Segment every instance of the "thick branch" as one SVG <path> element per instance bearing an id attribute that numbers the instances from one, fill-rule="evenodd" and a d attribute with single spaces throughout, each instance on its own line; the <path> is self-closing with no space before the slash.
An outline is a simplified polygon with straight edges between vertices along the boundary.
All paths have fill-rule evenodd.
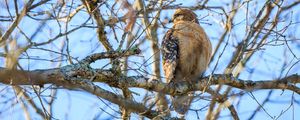
<path id="1" fill-rule="evenodd" d="M 300 88 L 295 85 L 295 84 L 300 83 L 300 76 L 298 75 L 293 75 L 277 80 L 259 80 L 261 81 L 246 80 L 238 79 L 231 76 L 233 75 L 218 74 L 214 74 L 212 77 L 210 85 L 218 85 L 222 84 L 241 89 L 248 91 L 250 91 L 260 89 L 287 89 L 295 92 L 300 95 Z M 204 87 L 208 85 L 209 77 L 210 76 L 206 77 L 205 77 L 198 81 L 192 82 L 194 83 L 184 82 L 173 84 L 168 84 L 159 82 L 155 80 L 150 81 L 152 82 L 148 82 L 147 83 L 148 79 L 141 77 L 133 77 L 129 79 L 117 81 L 121 84 L 125 84 L 129 86 L 130 87 L 135 87 L 142 88 L 159 92 L 161 92 L 172 95 L 182 94 L 186 93 L 190 91 L 200 91 L 204 89 Z"/>
<path id="2" fill-rule="evenodd" d="M 53 83 L 54 84 L 61 85 L 68 84 L 68 79 L 72 78 L 78 78 L 79 75 L 82 78 L 90 79 L 93 77 L 95 82 L 102 82 L 106 83 L 111 86 L 121 88 L 125 86 L 129 87 L 133 87 L 142 88 L 152 91 L 160 92 L 172 95 L 178 95 L 186 93 L 190 91 L 200 91 L 204 89 L 204 87 L 208 85 L 209 77 L 205 77 L 198 81 L 191 83 L 188 82 L 172 83 L 169 84 L 163 83 L 157 80 L 150 80 L 142 76 L 135 76 L 123 78 L 118 78 L 110 71 L 97 71 L 79 64 L 77 64 L 55 69 L 41 70 L 28 71 L 10 70 L 3 68 L 0 69 L 0 82 L 5 84 L 18 85 L 34 85 L 49 84 Z M 300 88 L 294 84 L 300 83 L 300 75 L 293 75 L 277 80 L 264 80 L 258 81 L 244 80 L 235 78 L 230 75 L 218 74 L 212 75 L 211 85 L 218 85 L 222 84 L 245 90 L 250 91 L 258 89 L 287 89 L 295 92 L 300 95 Z"/>
<path id="3" fill-rule="evenodd" d="M 147 117 L 152 118 L 158 115 L 157 111 L 150 110 L 146 107 L 139 103 L 135 102 L 131 100 L 127 100 L 120 96 L 105 90 L 95 85 L 88 80 L 93 80 L 98 82 L 102 82 L 106 83 L 111 86 L 119 88 L 128 87 L 134 87 L 143 88 L 152 91 L 173 95 L 177 95 L 184 94 L 190 91 L 195 91 L 202 90 L 208 85 L 209 77 L 205 77 L 200 80 L 193 83 L 186 82 L 165 84 L 157 80 L 149 80 L 148 78 L 142 77 L 132 76 L 134 77 L 117 78 L 111 71 L 105 71 L 95 70 L 81 64 L 76 64 L 67 66 L 61 68 L 44 70 L 25 71 L 15 70 L 10 70 L 3 68 L 0 69 L 0 82 L 5 84 L 16 85 L 34 85 L 53 84 L 67 88 L 72 89 L 82 89 L 121 106 L 129 109 L 133 112 L 137 113 L 142 114 Z M 294 75 L 278 80 L 274 80 L 254 81 L 237 79 L 229 75 L 223 75 L 217 74 L 212 76 L 211 85 L 222 84 L 228 85 L 234 87 L 250 91 L 256 89 L 287 89 L 295 92 L 300 94 L 300 90 L 295 84 L 300 83 L 300 75 Z"/>
<path id="4" fill-rule="evenodd" d="M 4 68 L 0 68 L 0 80 L 2 83 L 14 85 L 28 85 L 32 84 L 37 85 L 48 84 L 50 83 L 55 84 L 59 86 L 63 86 L 64 88 L 73 89 L 82 89 L 93 94 L 119 105 L 128 109 L 133 112 L 135 112 L 147 117 L 150 118 L 156 117 L 158 114 L 158 112 L 149 109 L 143 105 L 139 103 L 135 102 L 131 100 L 127 100 L 120 96 L 105 90 L 95 85 L 90 81 L 88 80 L 84 80 L 80 78 L 76 78 L 76 77 L 68 79 L 66 75 L 71 75 L 72 72 L 65 72 L 68 70 L 72 71 L 73 70 L 77 68 L 77 67 L 66 66 L 66 67 L 61 68 L 64 70 L 58 69 L 41 70 L 29 71 L 18 71 L 8 70 Z M 82 72 L 84 70 L 77 70 Z"/>

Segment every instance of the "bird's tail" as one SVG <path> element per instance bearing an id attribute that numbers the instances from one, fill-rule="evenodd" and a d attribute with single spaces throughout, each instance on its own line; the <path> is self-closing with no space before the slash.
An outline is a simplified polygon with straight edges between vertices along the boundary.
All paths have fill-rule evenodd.
<path id="1" fill-rule="evenodd" d="M 189 95 L 176 96 L 172 97 L 172 102 L 174 109 L 180 116 L 180 117 L 184 117 L 184 116 L 189 109 L 190 107 L 190 105 L 194 97 L 193 94 L 195 92 L 191 92 L 189 93 L 187 94 Z"/>

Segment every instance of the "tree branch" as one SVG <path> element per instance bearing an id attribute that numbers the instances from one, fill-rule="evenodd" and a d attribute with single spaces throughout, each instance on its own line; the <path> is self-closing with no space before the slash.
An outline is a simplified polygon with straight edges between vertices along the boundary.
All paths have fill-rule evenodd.
<path id="1" fill-rule="evenodd" d="M 116 51 L 112 51 L 100 53 L 96 53 L 89 56 L 82 60 L 81 62 L 87 63 L 91 63 L 96 61 L 96 60 L 108 58 L 113 58 L 126 57 L 131 55 L 138 54 L 142 51 L 136 47 L 126 50 Z"/>
<path id="2" fill-rule="evenodd" d="M 95 54 L 89 56 L 76 64 L 66 66 L 59 68 L 40 70 L 27 71 L 15 70 L 11 70 L 4 68 L 0 68 L 0 82 L 5 84 L 14 85 L 35 85 L 54 84 L 58 86 L 62 86 L 69 89 L 81 89 L 105 99 L 128 109 L 133 112 L 138 113 L 149 118 L 153 118 L 160 114 L 158 112 L 150 109 L 141 104 L 129 99 L 125 99 L 121 96 L 105 90 L 93 84 L 93 82 L 102 82 L 117 88 L 123 88 L 134 87 L 171 95 L 181 95 L 191 91 L 203 91 L 209 84 L 208 82 L 211 77 L 210 85 L 218 85 L 222 84 L 249 91 L 260 89 L 287 89 L 293 91 L 298 94 L 300 94 L 300 88 L 294 84 L 300 83 L 300 75 L 293 75 L 277 80 L 262 80 L 258 81 L 244 80 L 233 77 L 231 74 L 216 74 L 202 78 L 192 83 L 188 82 L 171 83 L 167 84 L 155 79 L 151 79 L 141 76 L 133 76 L 129 77 L 123 76 L 115 76 L 113 71 L 107 70 L 93 69 L 89 67 L 89 63 L 93 62 L 96 60 L 106 58 L 113 58 L 119 56 L 127 56 L 139 53 L 139 49 L 136 50 L 132 50 L 116 52 L 117 51 Z M 234 108 L 230 108 L 234 106 L 229 106 L 232 114 L 236 115 Z M 223 102 L 227 99 L 221 99 L 217 102 Z"/>
<path id="3" fill-rule="evenodd" d="M 18 70 L 9 70 L 5 68 L 0 68 L 0 82 L 5 84 L 16 85 L 34 85 L 53 84 L 64 87 L 70 89 L 82 89 L 93 94 L 110 101 L 114 103 L 127 108 L 134 112 L 142 114 L 147 117 L 152 118 L 158 115 L 157 111 L 150 110 L 146 107 L 139 103 L 135 102 L 131 100 L 127 100 L 120 96 L 105 90 L 93 84 L 90 80 L 94 79 L 95 82 L 103 82 L 111 86 L 119 88 L 128 87 L 132 87 L 143 88 L 152 91 L 154 91 L 171 95 L 179 95 L 184 94 L 190 91 L 196 91 L 203 90 L 208 84 L 209 77 L 205 77 L 200 80 L 193 83 L 186 82 L 174 83 L 166 84 L 168 83 L 163 83 L 157 80 L 150 80 L 147 78 L 141 76 L 137 76 L 118 78 L 110 71 L 96 70 L 88 67 L 81 64 L 77 64 L 73 65 L 70 65 L 59 68 L 54 69 L 42 70 L 24 71 Z M 287 89 L 295 92 L 300 95 L 300 90 L 295 84 L 300 83 L 300 75 L 293 75 L 277 80 L 267 80 L 257 81 L 243 80 L 232 77 L 232 75 L 216 74 L 212 76 L 211 85 L 223 84 L 237 88 L 249 91 L 256 89 Z"/>
<path id="4" fill-rule="evenodd" d="M 106 83 L 111 86 L 120 88 L 124 86 L 141 88 L 153 91 L 160 92 L 171 95 L 180 95 L 192 91 L 200 91 L 204 89 L 204 87 L 208 85 L 209 77 L 205 77 L 198 81 L 191 83 L 187 82 L 171 83 L 169 84 L 161 82 L 157 80 L 150 80 L 147 78 L 140 76 L 134 76 L 122 78 L 116 78 L 111 71 L 107 70 L 96 70 L 80 64 L 71 65 L 60 68 L 43 70 L 24 71 L 18 70 L 9 70 L 5 68 L 0 68 L 0 82 L 5 84 L 16 85 L 35 85 L 52 84 L 61 85 L 68 84 L 70 78 L 74 79 L 79 77 L 83 78 L 90 79 L 94 76 L 94 82 L 101 82 Z M 300 95 L 300 88 L 294 85 L 300 83 L 300 76 L 295 74 L 281 79 L 275 80 L 262 80 L 258 81 L 244 80 L 235 78 L 231 75 L 221 74 L 213 74 L 210 85 L 218 85 L 222 84 L 237 88 L 248 91 L 251 91 L 259 89 L 287 89 L 295 92 Z M 101 71 L 101 73 L 96 73 L 97 71 Z"/>
<path id="5" fill-rule="evenodd" d="M 5 32 L 3 36 L 1 36 L 0 40 L 0 44 L 1 44 L 6 41 L 13 31 L 15 29 L 22 19 L 26 14 L 28 12 L 29 8 L 33 2 L 35 0 L 31 0 L 27 2 L 24 7 L 20 14 L 18 14 L 16 18 L 10 26 L 8 30 Z"/>

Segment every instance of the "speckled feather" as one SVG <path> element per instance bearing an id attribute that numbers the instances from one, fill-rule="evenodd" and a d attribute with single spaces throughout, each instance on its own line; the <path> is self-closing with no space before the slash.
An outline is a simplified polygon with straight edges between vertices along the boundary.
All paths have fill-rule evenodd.
<path id="1" fill-rule="evenodd" d="M 173 79 L 176 71 L 175 71 L 177 64 L 179 56 L 179 49 L 178 42 L 178 38 L 177 38 L 171 34 L 173 34 L 173 30 L 171 29 L 169 30 L 168 30 L 163 39 L 162 44 L 162 52 L 163 66 L 165 73 L 167 83 L 168 82 Z"/>

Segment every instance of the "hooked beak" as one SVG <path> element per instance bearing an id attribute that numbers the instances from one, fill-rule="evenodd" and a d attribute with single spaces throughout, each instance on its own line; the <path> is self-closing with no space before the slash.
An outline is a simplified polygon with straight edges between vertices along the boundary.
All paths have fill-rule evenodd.
<path id="1" fill-rule="evenodd" d="M 174 20 L 172 17 L 169 21 L 169 23 L 172 23 Z"/>

